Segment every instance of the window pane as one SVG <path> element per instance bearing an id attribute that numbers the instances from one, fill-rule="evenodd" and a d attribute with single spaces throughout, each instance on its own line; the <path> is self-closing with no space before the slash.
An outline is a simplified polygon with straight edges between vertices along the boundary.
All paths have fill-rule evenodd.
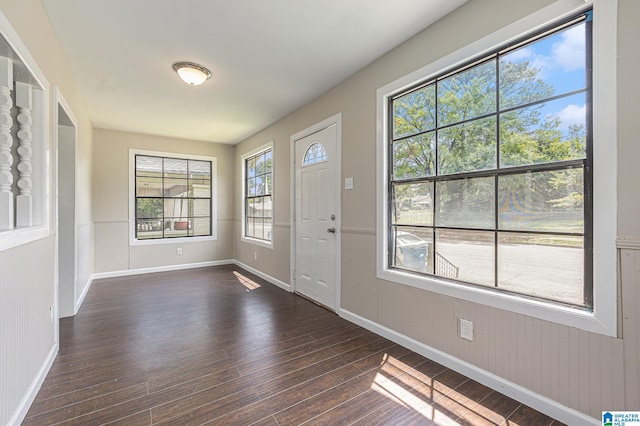
<path id="1" fill-rule="evenodd" d="M 263 207 L 263 216 L 266 218 L 271 218 L 273 217 L 272 206 L 272 198 L 271 196 L 267 196 L 262 199 L 264 200 Z"/>
<path id="2" fill-rule="evenodd" d="M 272 176 L 271 174 L 267 174 L 265 177 L 265 190 L 264 188 L 265 195 L 269 195 L 272 194 L 273 188 L 273 181 Z"/>
<path id="3" fill-rule="evenodd" d="M 247 196 L 252 197 L 256 195 L 256 187 L 255 178 L 250 178 L 248 179 L 247 180 Z"/>
<path id="4" fill-rule="evenodd" d="M 175 199 L 164 199 L 164 217 L 186 218 L 185 219 L 189 217 L 189 199 L 181 199 L 177 198 Z"/>
<path id="5" fill-rule="evenodd" d="M 480 178 L 462 179 L 440 182 L 436 183 L 436 226 L 468 228 L 495 228 L 495 208 L 494 201 L 495 197 L 494 180 L 493 176 Z"/>
<path id="6" fill-rule="evenodd" d="M 393 100 L 393 112 L 394 116 L 393 125 L 393 135 L 394 139 L 419 133 L 435 128 L 435 83 Z"/>
<path id="7" fill-rule="evenodd" d="M 257 208 L 255 201 L 257 199 L 253 198 L 251 198 L 246 200 L 246 210 L 245 215 L 248 217 L 256 217 L 258 213 Z"/>
<path id="8" fill-rule="evenodd" d="M 159 157 L 155 157 L 136 155 L 136 176 L 142 176 L 161 177 L 163 168 L 163 159 Z"/>
<path id="9" fill-rule="evenodd" d="M 584 306 L 584 243 L 582 237 L 504 233 L 499 233 L 498 266 L 499 288 L 533 296 Z"/>
<path id="10" fill-rule="evenodd" d="M 542 231 L 582 233 L 584 229 L 584 196 L 583 168 L 556 171 L 540 172 L 512 175 L 500 176 L 498 181 L 499 193 L 499 229 L 506 230 Z"/>
<path id="11" fill-rule="evenodd" d="M 184 197 L 188 196 L 188 191 L 187 193 L 188 185 L 187 187 L 188 182 L 186 179 L 164 178 L 164 197 Z"/>
<path id="12" fill-rule="evenodd" d="M 436 252 L 435 256 L 436 274 L 443 277 L 457 279 L 472 283 L 489 286 L 494 286 L 495 268 L 494 264 L 495 256 L 495 241 L 494 232 L 480 231 L 446 230 L 436 230 Z"/>
<path id="13" fill-rule="evenodd" d="M 253 199 L 253 200 L 255 212 L 254 217 L 263 217 L 264 214 L 263 209 L 263 197 L 257 197 Z"/>
<path id="14" fill-rule="evenodd" d="M 273 169 L 273 154 L 271 148 L 270 150 L 266 151 L 264 155 L 265 155 L 265 173 L 271 173 Z"/>
<path id="15" fill-rule="evenodd" d="M 177 159 L 169 158 L 164 158 L 164 177 L 170 177 L 184 179 L 188 178 L 187 174 L 188 166 L 188 160 Z"/>
<path id="16" fill-rule="evenodd" d="M 210 198 L 211 196 L 210 180 L 194 181 L 190 179 L 189 182 L 188 195 L 194 197 Z"/>
<path id="17" fill-rule="evenodd" d="M 249 177 L 254 177 L 256 173 L 256 160 L 254 156 L 247 161 L 246 169 L 248 178 Z"/>
<path id="18" fill-rule="evenodd" d="M 394 227 L 393 236 L 393 251 L 395 254 L 393 260 L 393 265 L 400 268 L 415 271 L 433 273 L 433 263 L 432 259 L 433 249 L 433 230 L 428 228 Z"/>
<path id="19" fill-rule="evenodd" d="M 585 27 L 584 22 L 576 25 L 532 43 L 528 44 L 502 56 L 500 62 L 500 106 L 502 110 L 558 95 L 586 88 L 586 74 Z"/>
<path id="20" fill-rule="evenodd" d="M 501 167 L 514 166 L 585 158 L 586 152 L 586 96 L 582 93 L 553 101 L 519 109 L 500 115 L 500 149 Z"/>
<path id="21" fill-rule="evenodd" d="M 473 121 L 439 130 L 438 135 L 438 171 L 440 175 L 475 171 L 496 168 L 496 117 L 489 117 L 484 119 Z"/>
<path id="22" fill-rule="evenodd" d="M 422 177 L 426 177 L 435 175 L 435 132 L 425 134 L 393 143 L 393 171 L 394 179 L 398 180 Z"/>
<path id="23" fill-rule="evenodd" d="M 163 218 L 163 200 L 155 198 L 136 198 L 136 218 Z"/>
<path id="24" fill-rule="evenodd" d="M 323 145 L 319 143 L 313 143 L 307 150 L 304 157 L 303 165 L 310 165 L 319 162 L 327 160 L 327 156 L 326 151 Z"/>
<path id="25" fill-rule="evenodd" d="M 257 195 L 264 195 L 265 191 L 265 177 L 262 175 L 255 177 L 256 196 Z"/>
<path id="26" fill-rule="evenodd" d="M 136 177 L 136 196 L 141 197 L 162 197 L 162 189 L 163 187 L 162 178 L 148 177 L 143 176 L 141 177 Z"/>
<path id="27" fill-rule="evenodd" d="M 246 218 L 245 227 L 245 235 L 249 237 L 255 237 L 255 233 L 254 220 L 253 218 L 248 217 Z"/>
<path id="28" fill-rule="evenodd" d="M 256 175 L 260 175 L 264 174 L 265 170 L 265 158 L 264 154 L 262 154 L 256 157 Z"/>
<path id="29" fill-rule="evenodd" d="M 211 172 L 211 162 L 207 161 L 189 160 L 188 161 L 189 175 L 190 179 L 210 180 Z"/>
<path id="30" fill-rule="evenodd" d="M 185 218 L 182 219 L 178 218 L 169 218 L 170 226 L 165 230 L 164 235 L 165 238 L 170 238 L 185 237 L 189 236 L 189 220 Z"/>
<path id="31" fill-rule="evenodd" d="M 445 126 L 484 115 L 496 111 L 496 63 L 494 59 L 453 75 L 438 82 L 438 126 Z"/>
<path id="32" fill-rule="evenodd" d="M 263 225 L 263 219 L 261 218 L 255 218 L 254 220 L 253 218 L 254 226 L 254 237 L 259 239 L 263 239 L 264 226 Z"/>
<path id="33" fill-rule="evenodd" d="M 415 225 L 425 225 L 429 226 L 433 225 L 433 192 L 434 182 L 419 182 L 421 183 L 397 184 L 392 185 L 394 189 L 393 214 L 394 224 Z"/>
<path id="34" fill-rule="evenodd" d="M 210 224 L 210 217 L 196 217 L 190 220 L 192 232 L 193 236 L 206 236 L 211 235 Z"/>
<path id="35" fill-rule="evenodd" d="M 163 223 L 162 219 L 136 219 L 136 239 L 144 239 L 163 238 Z"/>
<path id="36" fill-rule="evenodd" d="M 194 217 L 210 217 L 210 208 L 211 204 L 209 199 L 192 199 L 191 202 L 191 206 L 189 216 Z"/>

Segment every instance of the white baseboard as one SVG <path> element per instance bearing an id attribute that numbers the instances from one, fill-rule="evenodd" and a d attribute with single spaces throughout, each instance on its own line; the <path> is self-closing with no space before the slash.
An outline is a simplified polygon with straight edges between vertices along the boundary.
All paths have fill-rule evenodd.
<path id="1" fill-rule="evenodd" d="M 239 261 L 234 259 L 233 263 L 238 266 L 265 280 L 278 287 L 291 293 L 291 288 L 290 284 L 288 284 L 275 278 L 268 275 Z"/>
<path id="2" fill-rule="evenodd" d="M 7 424 L 9 426 L 19 426 L 25 418 L 45 379 L 54 361 L 58 351 L 58 347 L 56 343 L 51 349 L 45 360 L 41 366 L 36 376 L 23 397 L 13 415 L 9 420 Z"/>
<path id="3" fill-rule="evenodd" d="M 578 411 L 565 406 L 553 400 L 523 387 L 448 354 L 365 318 L 344 309 L 339 309 L 339 315 L 344 318 L 413 351 L 422 355 L 478 382 L 569 425 L 601 425 L 601 421 Z"/>
<path id="4" fill-rule="evenodd" d="M 188 269 L 215 266 L 234 264 L 234 260 L 221 260 L 219 261 L 211 261 L 195 263 L 170 265 L 165 266 L 125 270 L 106 272 L 94 273 L 91 278 L 92 280 L 106 278 L 110 278 L 144 274 Z"/>
<path id="5" fill-rule="evenodd" d="M 76 308 L 76 313 L 79 308 L 91 283 L 96 279 L 109 278 L 137 275 L 151 273 L 171 271 L 188 269 L 215 266 L 227 265 L 234 264 L 246 270 L 287 291 L 291 292 L 291 286 L 286 283 L 268 275 L 237 260 L 233 259 L 228 260 L 212 261 L 187 264 L 171 265 L 159 267 L 145 268 L 107 272 L 95 273 L 92 275 L 90 281 L 82 295 Z"/>
<path id="6" fill-rule="evenodd" d="M 77 314 L 91 286 L 93 281 L 93 276 L 92 278 L 91 276 L 85 285 L 81 293 L 79 298 L 77 300 L 74 309 L 74 316 Z"/>

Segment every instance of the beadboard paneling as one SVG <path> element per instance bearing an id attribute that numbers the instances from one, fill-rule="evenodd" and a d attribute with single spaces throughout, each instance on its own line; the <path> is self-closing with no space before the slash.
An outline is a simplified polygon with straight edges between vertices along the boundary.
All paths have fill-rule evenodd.
<path id="1" fill-rule="evenodd" d="M 169 243 L 129 246 L 128 222 L 101 222 L 95 224 L 95 273 L 130 270 L 214 261 L 232 259 L 232 237 L 233 229 L 231 220 L 218 220 L 218 239 L 211 241 L 202 241 L 192 242 L 184 241 Z M 175 250 L 179 247 L 183 249 L 183 255 L 177 255 Z"/>
<path id="2" fill-rule="evenodd" d="M 623 332 L 624 344 L 625 384 L 625 407 L 640 407 L 640 249 L 633 250 L 623 249 L 621 255 L 622 303 Z"/>
<path id="3" fill-rule="evenodd" d="M 632 315 L 625 314 L 625 340 L 603 336 L 471 302 L 440 295 L 416 288 L 369 277 L 362 266 L 363 260 L 367 258 L 369 248 L 375 246 L 375 235 L 343 234 L 343 265 L 360 265 L 343 268 L 342 291 L 344 308 L 377 323 L 499 376 L 509 381 L 595 418 L 599 418 L 602 410 L 614 410 L 633 409 L 638 406 L 639 379 L 638 374 L 638 318 L 640 274 L 640 250 L 623 257 L 623 283 L 625 312 L 631 311 Z M 458 337 L 458 318 L 464 318 L 474 322 L 474 339 L 471 343 Z M 377 297 L 376 312 L 370 312 L 372 294 Z"/>
<path id="4" fill-rule="evenodd" d="M 0 424 L 7 424 L 22 400 L 54 345 L 54 326 L 50 319 L 49 308 L 54 302 L 54 253 L 55 237 L 48 237 L 14 249 L 0 252 L 0 285 L 2 297 L 0 299 Z"/>
<path id="5" fill-rule="evenodd" d="M 366 235 L 352 234 L 342 232 L 341 247 L 342 253 L 341 270 L 341 307 L 363 317 L 378 322 L 379 302 L 377 279 L 375 275 L 376 268 L 375 261 L 375 237 Z"/>
<path id="6" fill-rule="evenodd" d="M 128 222 L 125 221 L 121 222 L 101 222 L 95 223 L 95 237 L 94 260 L 96 273 L 118 271 L 130 269 L 129 268 Z"/>

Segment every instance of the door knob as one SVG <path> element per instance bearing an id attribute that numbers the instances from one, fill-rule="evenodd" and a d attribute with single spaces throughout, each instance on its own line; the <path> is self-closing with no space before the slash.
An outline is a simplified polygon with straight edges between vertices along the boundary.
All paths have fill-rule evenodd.
<path id="1" fill-rule="evenodd" d="M 334 235 L 336 231 L 335 227 L 330 227 L 332 228 L 328 228 L 327 231 L 329 233 L 333 233 Z"/>

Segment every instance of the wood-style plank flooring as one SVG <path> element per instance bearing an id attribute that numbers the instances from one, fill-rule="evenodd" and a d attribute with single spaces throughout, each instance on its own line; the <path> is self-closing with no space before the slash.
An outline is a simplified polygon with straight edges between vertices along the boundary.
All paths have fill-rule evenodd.
<path id="1" fill-rule="evenodd" d="M 471 425 L 558 425 L 552 419 L 478 383 L 351 323 L 301 297 L 288 293 L 237 267 L 225 266 L 98 280 L 94 282 L 78 315 L 60 321 L 60 351 L 23 424 L 28 425 L 203 425 L 295 425 L 299 424 L 334 425 L 466 424 Z"/>

